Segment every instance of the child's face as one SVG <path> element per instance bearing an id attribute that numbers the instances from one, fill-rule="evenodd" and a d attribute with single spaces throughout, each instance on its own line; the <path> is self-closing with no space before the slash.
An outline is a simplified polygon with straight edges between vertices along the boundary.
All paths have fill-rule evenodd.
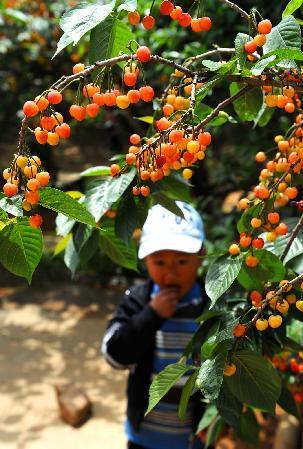
<path id="1" fill-rule="evenodd" d="M 170 287 L 176 288 L 178 299 L 180 299 L 192 288 L 197 276 L 197 271 L 201 263 L 200 253 L 196 254 L 190 254 L 178 251 L 170 250 L 160 250 L 146 257 L 145 261 L 148 272 L 153 281 L 158 284 L 161 290 Z"/>

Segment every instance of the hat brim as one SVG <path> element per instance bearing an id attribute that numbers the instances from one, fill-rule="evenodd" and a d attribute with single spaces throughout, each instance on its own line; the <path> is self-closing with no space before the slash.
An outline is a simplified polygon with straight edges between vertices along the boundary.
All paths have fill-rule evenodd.
<path id="1" fill-rule="evenodd" d="M 202 245 L 202 241 L 189 236 L 182 235 L 177 238 L 174 236 L 168 236 L 162 237 L 156 236 L 153 238 L 149 237 L 146 241 L 141 241 L 139 246 L 138 257 L 139 259 L 143 259 L 149 255 L 158 251 L 165 250 L 171 250 L 178 251 L 191 254 L 196 253 L 201 249 Z"/>

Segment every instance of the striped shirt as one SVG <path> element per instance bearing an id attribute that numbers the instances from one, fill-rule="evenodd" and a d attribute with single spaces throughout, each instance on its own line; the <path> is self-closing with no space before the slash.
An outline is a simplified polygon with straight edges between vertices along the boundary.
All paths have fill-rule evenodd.
<path id="1" fill-rule="evenodd" d="M 155 407 L 144 419 L 141 425 L 139 433 L 134 432 L 128 420 L 126 422 L 126 431 L 128 440 L 143 446 L 149 449 L 167 449 L 172 446 L 175 449 L 185 449 L 202 448 L 201 443 L 194 440 L 194 436 L 192 433 L 192 404 L 189 404 L 185 421 L 181 422 L 178 416 L 178 403 L 171 403 L 162 399 Z M 151 380 L 168 365 L 174 363 L 178 362 L 193 334 L 198 329 L 198 324 L 195 320 L 196 316 L 191 316 L 190 309 L 190 305 L 196 306 L 202 302 L 200 285 L 196 282 L 191 290 L 179 302 L 175 313 L 172 318 L 165 321 L 161 327 L 156 333 L 154 354 L 153 369 Z M 180 378 L 173 388 L 182 388 L 191 372 L 189 372 Z M 157 285 L 154 285 L 152 296 L 158 293 L 160 289 Z M 190 365 L 191 360 L 187 361 Z"/>

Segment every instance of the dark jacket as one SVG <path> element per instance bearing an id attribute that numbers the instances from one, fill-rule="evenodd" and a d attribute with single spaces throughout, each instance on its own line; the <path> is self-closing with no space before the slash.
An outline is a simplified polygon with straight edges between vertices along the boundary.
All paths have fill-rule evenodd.
<path id="1" fill-rule="evenodd" d="M 143 418 L 148 405 L 148 395 L 153 362 L 156 331 L 161 327 L 165 319 L 158 316 L 156 312 L 149 305 L 151 291 L 153 285 L 151 281 L 145 283 L 134 287 L 125 292 L 123 299 L 111 321 L 109 323 L 103 340 L 102 351 L 108 361 L 114 368 L 121 369 L 129 368 L 130 372 L 128 380 L 127 393 L 128 400 L 127 411 L 128 418 L 135 431 L 139 430 L 140 424 Z M 197 415 L 193 426 L 196 426 L 203 412 L 203 405 L 198 397 L 196 401 L 198 409 L 194 415 Z M 198 305 L 195 316 L 199 316 L 205 306 L 204 299 L 206 297 L 202 284 L 201 286 L 202 290 L 203 304 Z"/>

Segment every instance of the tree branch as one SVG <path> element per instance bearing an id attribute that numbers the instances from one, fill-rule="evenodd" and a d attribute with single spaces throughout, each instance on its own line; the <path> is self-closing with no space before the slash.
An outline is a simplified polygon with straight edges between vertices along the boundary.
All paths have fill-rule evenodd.
<path id="1" fill-rule="evenodd" d="M 234 3 L 228 0 L 218 0 L 222 3 L 224 3 L 229 7 L 240 14 L 242 17 L 250 23 L 251 23 L 251 19 L 249 15 L 242 9 Z"/>
<path id="2" fill-rule="evenodd" d="M 186 59 L 185 64 L 188 65 L 198 60 L 202 59 L 206 57 L 213 56 L 222 53 L 226 53 L 228 54 L 236 52 L 234 48 L 220 48 L 218 47 L 217 49 L 208 51 L 199 55 L 193 56 Z"/>
<path id="3" fill-rule="evenodd" d="M 302 215 L 296 226 L 292 232 L 292 233 L 283 252 L 281 256 L 281 261 L 283 261 L 287 254 L 294 240 L 302 228 L 303 226 L 303 213 Z"/>
<path id="4" fill-rule="evenodd" d="M 221 102 L 217 106 L 206 118 L 202 120 L 200 124 L 198 124 L 195 128 L 195 134 L 214 118 L 218 115 L 220 111 L 224 109 L 227 106 L 242 96 L 251 89 L 251 86 L 245 86 L 245 87 L 238 91 L 237 93 Z"/>

